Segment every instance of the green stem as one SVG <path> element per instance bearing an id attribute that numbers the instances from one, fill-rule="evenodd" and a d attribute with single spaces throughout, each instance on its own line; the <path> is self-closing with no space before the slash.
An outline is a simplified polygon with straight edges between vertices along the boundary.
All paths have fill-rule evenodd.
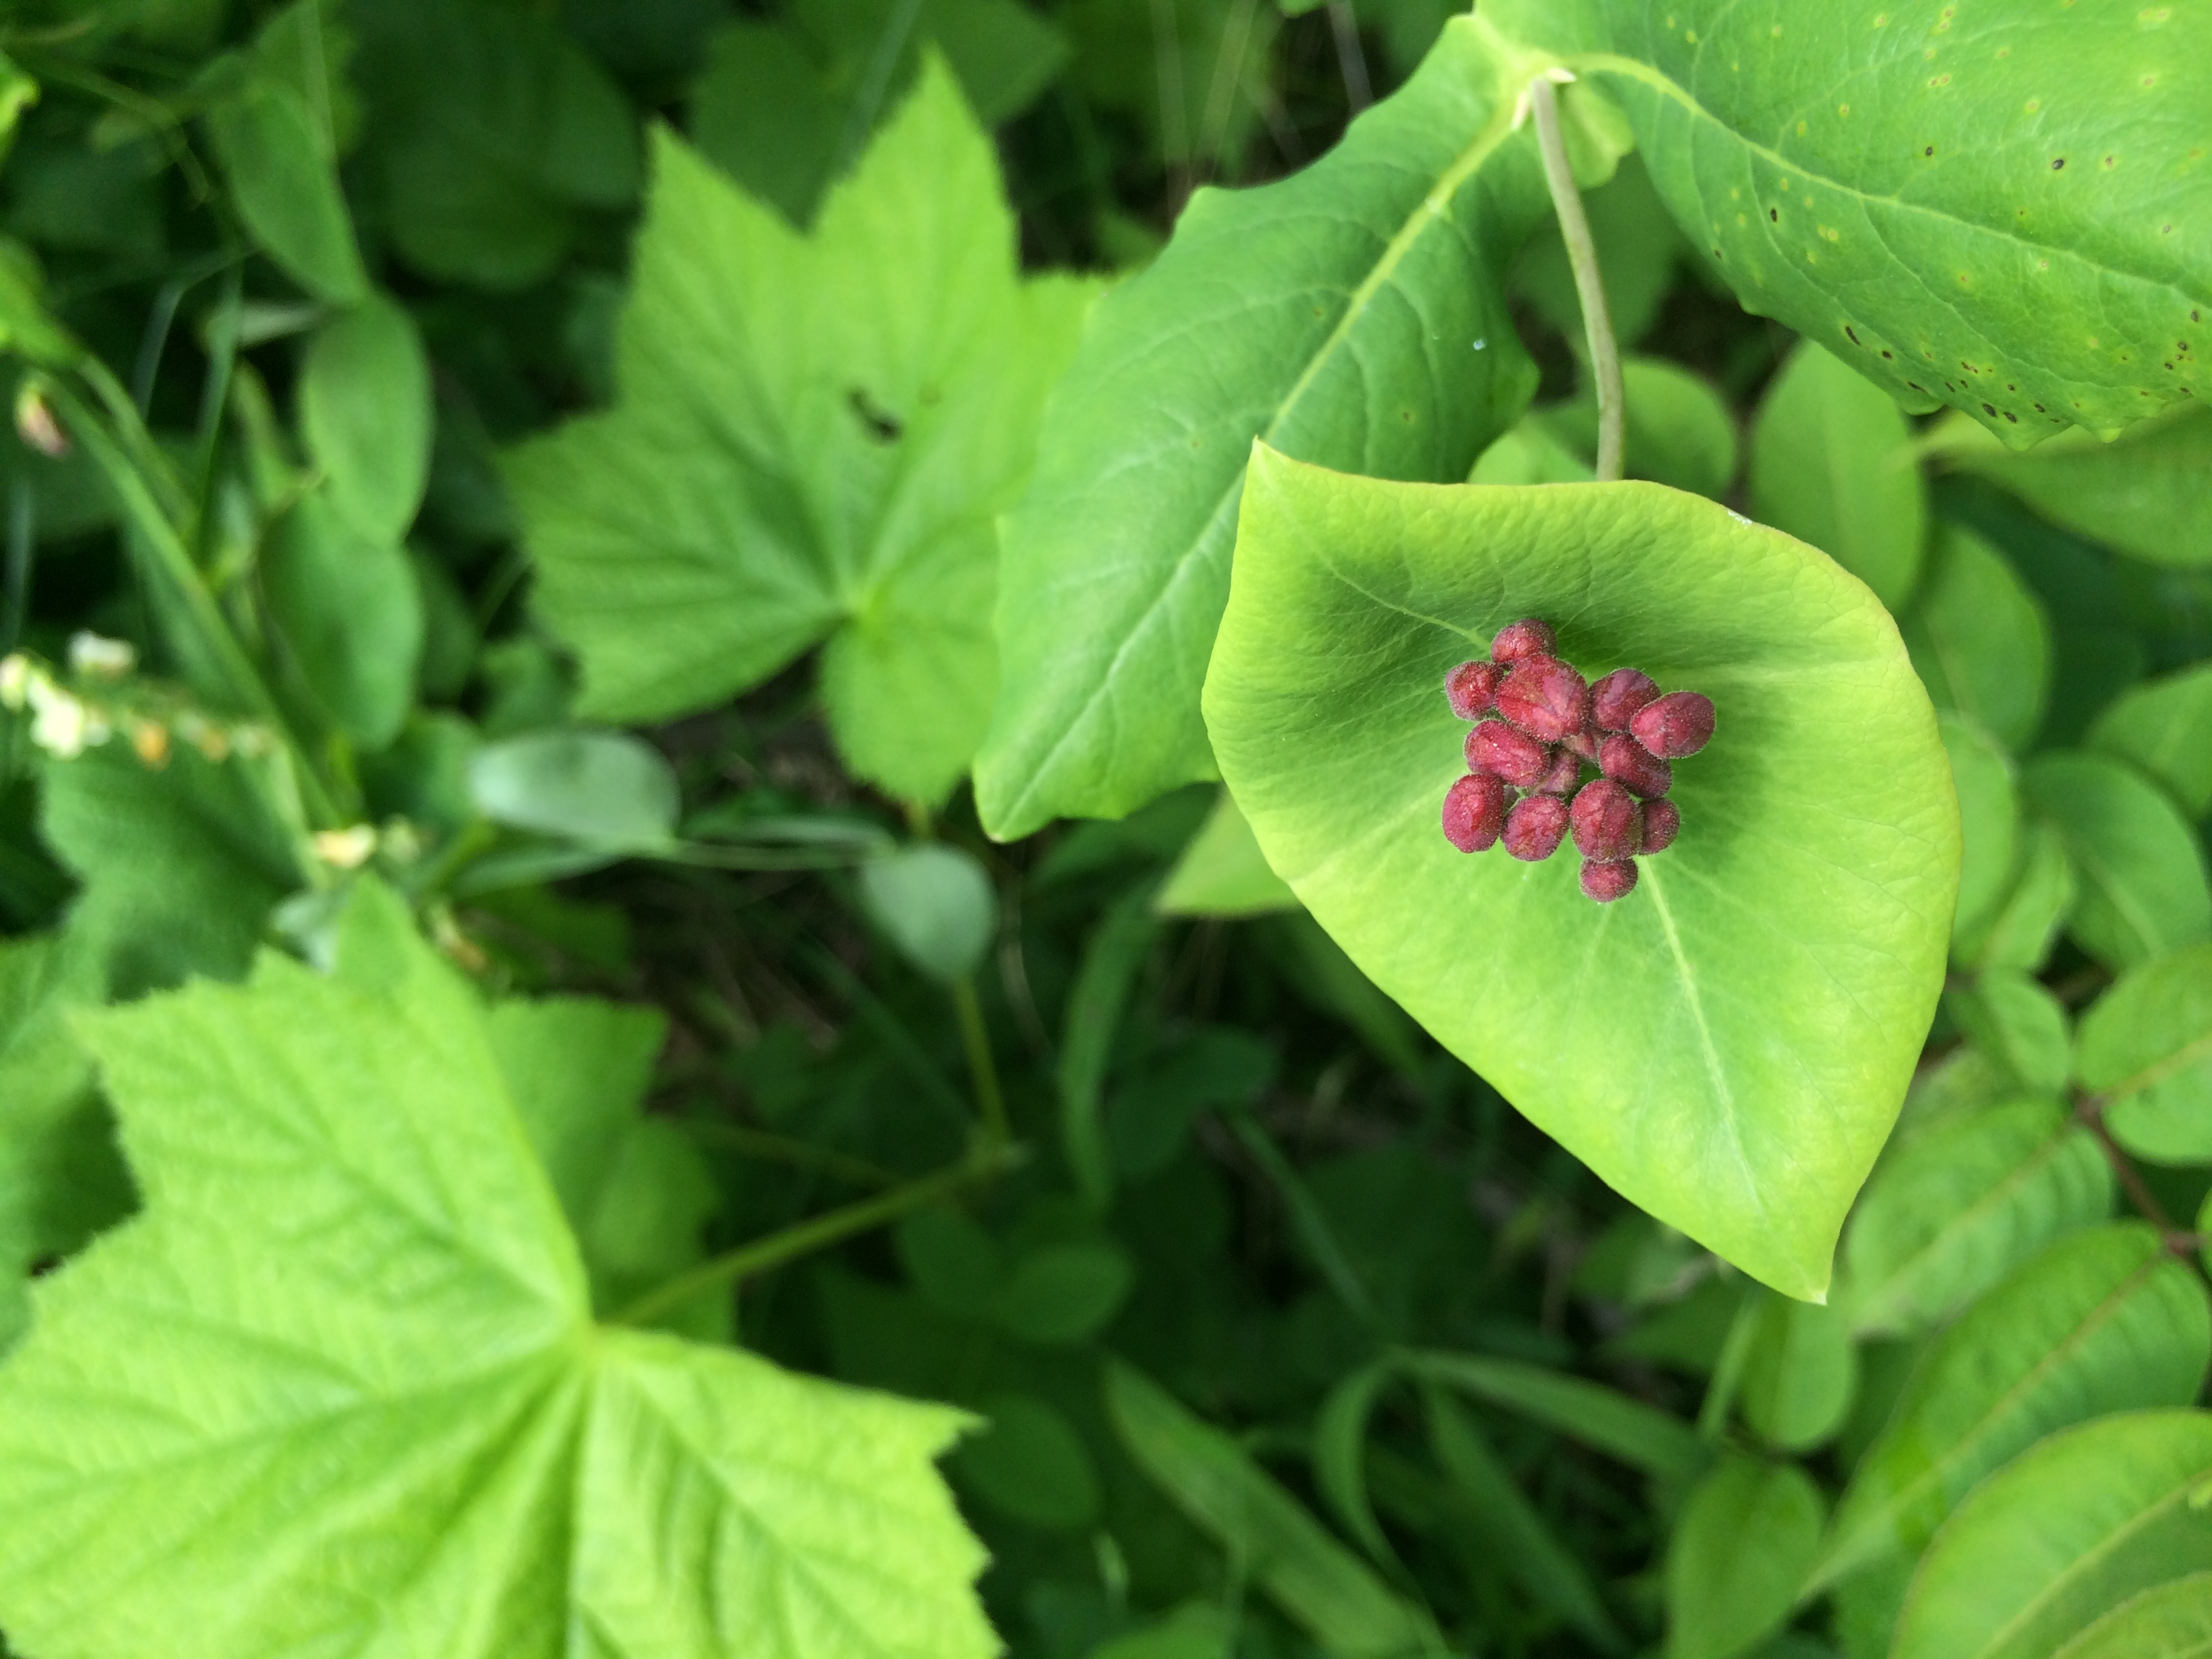
<path id="1" fill-rule="evenodd" d="M 980 1119 L 988 1141 L 1003 1145 L 1011 1139 L 1010 1127 L 1002 1090 L 977 995 L 970 975 L 963 974 L 953 981 L 951 988 L 976 1098 Z"/>
<path id="2" fill-rule="evenodd" d="M 723 1144 L 741 1155 L 806 1169 L 865 1187 L 889 1188 L 896 1186 L 901 1177 L 882 1166 L 793 1138 L 713 1120 L 680 1119 L 685 1130 L 699 1138 Z"/>
<path id="3" fill-rule="evenodd" d="M 1597 398 L 1599 426 L 1595 474 L 1600 482 L 1617 482 L 1624 476 L 1625 393 L 1618 346 L 1613 331 L 1594 240 L 1565 150 L 1553 83 L 1548 72 L 1530 83 L 1529 96 L 1546 175 L 1581 303 Z"/>
<path id="4" fill-rule="evenodd" d="M 1371 1328 L 1378 1323 L 1377 1314 L 1359 1276 L 1297 1171 L 1273 1138 L 1247 1109 L 1237 1108 L 1224 1113 L 1224 1121 L 1283 1201 L 1295 1230 L 1333 1291 L 1355 1316 Z"/>
<path id="5" fill-rule="evenodd" d="M 607 1323 L 632 1326 L 647 1324 L 709 1290 L 735 1285 L 745 1279 L 885 1224 L 910 1212 L 997 1175 L 1021 1160 L 1020 1148 L 979 1142 L 965 1158 L 941 1170 L 876 1196 L 823 1213 L 710 1259 L 672 1278 L 613 1315 Z"/>

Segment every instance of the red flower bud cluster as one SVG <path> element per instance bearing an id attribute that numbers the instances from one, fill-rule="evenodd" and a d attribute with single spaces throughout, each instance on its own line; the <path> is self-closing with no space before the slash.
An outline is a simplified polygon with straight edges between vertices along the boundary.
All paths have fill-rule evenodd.
<path id="1" fill-rule="evenodd" d="M 1662 693 L 1651 679 L 1633 668 L 1620 668 L 1591 685 L 1557 655 L 1554 631 L 1544 623 L 1524 619 L 1498 631 L 1489 662 L 1462 662 L 1446 677 L 1446 692 L 1455 715 L 1476 723 L 1465 741 L 1468 772 L 1449 786 L 1443 806 L 1443 834 L 1462 852 L 1484 851 L 1502 841 L 1510 856 L 1530 862 L 1547 859 L 1571 834 L 1583 860 L 1580 880 L 1584 895 L 1601 903 L 1624 897 L 1637 885 L 1637 856 L 1664 851 L 1680 833 L 1680 810 L 1666 798 L 1674 780 L 1669 763 L 1702 750 L 1714 731 L 1714 705 L 1700 693 Z M 1599 775 L 1583 782 L 1586 764 Z"/>

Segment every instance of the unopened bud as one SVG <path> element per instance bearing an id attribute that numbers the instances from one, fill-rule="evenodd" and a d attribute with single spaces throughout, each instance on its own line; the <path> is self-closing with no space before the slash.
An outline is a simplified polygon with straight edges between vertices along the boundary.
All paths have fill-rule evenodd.
<path id="1" fill-rule="evenodd" d="M 1611 862 L 1628 858 L 1638 851 L 1643 835 L 1642 813 L 1636 798 L 1621 784 L 1609 778 L 1601 778 L 1584 787 L 1575 795 L 1571 810 L 1571 829 L 1576 847 L 1589 860 Z"/>
<path id="2" fill-rule="evenodd" d="M 1492 775 L 1478 773 L 1462 775 L 1449 788 L 1443 805 L 1443 830 L 1447 839 L 1463 854 L 1485 851 L 1497 843 L 1506 816 L 1506 786 L 1501 779 Z"/>
<path id="3" fill-rule="evenodd" d="M 18 394 L 15 408 L 15 427 L 22 441 L 49 459 L 60 459 L 68 455 L 73 447 L 38 386 L 33 384 L 26 384 Z"/>
<path id="4" fill-rule="evenodd" d="M 312 838 L 317 858 L 337 869 L 352 870 L 365 863 L 376 848 L 377 833 L 374 825 L 361 823 L 343 829 L 316 832 Z"/>
<path id="5" fill-rule="evenodd" d="M 1498 682 L 1504 672 L 1494 663 L 1471 661 L 1461 664 L 1449 673 L 1444 684 L 1453 712 L 1460 720 L 1476 720 L 1491 711 Z"/>
<path id="6" fill-rule="evenodd" d="M 68 641 L 70 672 L 88 678 L 118 679 L 130 673 L 137 662 L 135 647 L 125 641 L 109 638 L 85 630 L 77 630 Z"/>
<path id="7" fill-rule="evenodd" d="M 1547 744 L 1558 743 L 1582 729 L 1588 714 L 1588 690 L 1583 678 L 1574 669 L 1554 658 L 1539 655 L 1523 658 L 1514 665 L 1497 690 L 1497 709 L 1502 716 Z"/>
<path id="8" fill-rule="evenodd" d="M 1697 692 L 1681 691 L 1663 696 L 1638 710 L 1631 721 L 1630 731 L 1646 749 L 1664 761 L 1693 755 L 1705 747 L 1714 732 L 1715 709 L 1710 699 Z"/>
<path id="9" fill-rule="evenodd" d="M 1551 755 L 1547 745 L 1503 720 L 1493 719 L 1482 721 L 1471 730 L 1464 744 L 1464 753 L 1470 770 L 1491 774 L 1522 788 L 1534 787 L 1551 767 Z"/>
<path id="10" fill-rule="evenodd" d="M 1599 903 L 1607 903 L 1624 897 L 1636 888 L 1639 872 L 1632 859 L 1612 861 L 1586 859 L 1581 866 L 1579 875 L 1581 889 L 1585 896 Z"/>
<path id="11" fill-rule="evenodd" d="M 1571 749 L 1563 745 L 1554 750 L 1551 767 L 1534 787 L 1540 793 L 1565 796 L 1572 794 L 1580 781 L 1582 760 Z"/>
<path id="12" fill-rule="evenodd" d="M 1627 732 L 1635 713 L 1659 696 L 1659 688 L 1650 678 L 1632 668 L 1620 668 L 1601 678 L 1590 687 L 1591 712 L 1598 727 L 1605 732 Z"/>
<path id="13" fill-rule="evenodd" d="M 1645 854 L 1653 854 L 1663 851 L 1673 843 L 1680 831 L 1680 816 L 1679 809 L 1671 800 L 1656 799 L 1647 803 L 1644 809 L 1644 826 L 1639 851 Z"/>
<path id="14" fill-rule="evenodd" d="M 1502 837 L 1505 848 L 1513 858 L 1525 861 L 1540 861 L 1551 856 L 1564 838 L 1569 827 L 1569 809 L 1566 802 L 1554 795 L 1529 793 L 1516 803 L 1507 815 Z"/>
<path id="15" fill-rule="evenodd" d="M 1555 635 L 1550 626 L 1540 621 L 1530 619 L 1515 622 L 1500 629 L 1493 638 L 1491 657 L 1496 664 L 1510 665 L 1531 656 L 1553 654 L 1555 646 Z"/>
<path id="16" fill-rule="evenodd" d="M 1654 757 L 1634 738 L 1618 733 L 1606 736 L 1600 744 L 1599 763 L 1604 775 L 1626 786 L 1631 792 L 1648 800 L 1667 794 L 1672 785 L 1671 768 Z"/>
<path id="17" fill-rule="evenodd" d="M 1597 759 L 1600 733 L 1595 723 L 1586 716 L 1583 724 L 1577 730 L 1567 734 L 1562 740 L 1566 747 L 1583 759 L 1595 764 Z"/>
<path id="18" fill-rule="evenodd" d="M 153 720 L 138 720 L 131 726 L 130 738 L 132 747 L 142 763 L 150 768 L 158 769 L 166 766 L 170 751 L 170 735 L 167 727 Z"/>
<path id="19" fill-rule="evenodd" d="M 30 735 L 33 744 L 62 759 L 74 759 L 98 740 L 94 734 L 94 721 L 86 704 L 66 690 L 33 680 L 29 688 L 29 697 L 34 711 Z"/>

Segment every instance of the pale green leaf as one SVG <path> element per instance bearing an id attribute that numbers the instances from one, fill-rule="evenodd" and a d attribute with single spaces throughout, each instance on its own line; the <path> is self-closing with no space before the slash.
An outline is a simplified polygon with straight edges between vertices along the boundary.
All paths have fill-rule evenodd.
<path id="1" fill-rule="evenodd" d="M 2172 794 L 2191 817 L 2201 819 L 2212 811 L 2212 665 L 2198 665 L 2131 688 L 2105 709 L 2089 730 L 2085 741 L 2089 748 L 2131 762 Z"/>
<path id="2" fill-rule="evenodd" d="M 2037 757 L 2023 772 L 2022 795 L 2028 810 L 2057 830 L 2078 878 L 2078 893 L 2067 927 L 2083 949 L 2111 968 L 2130 967 L 2160 952 L 2202 941 L 2212 933 L 2212 888 L 2208 887 L 2203 851 L 2188 823 L 2164 794 L 2127 764 L 2094 754 L 2055 752 Z"/>
<path id="3" fill-rule="evenodd" d="M 382 295 L 372 294 L 361 304 L 319 329 L 306 356 L 299 387 L 301 424 L 313 459 L 324 473 L 331 502 L 365 538 L 394 544 L 405 534 L 422 499 L 430 459 L 433 418 L 429 366 L 417 331 L 407 311 Z"/>
<path id="4" fill-rule="evenodd" d="M 1939 716 L 1939 726 L 1960 806 L 1962 840 L 1960 891 L 1953 932 L 1954 953 L 1965 940 L 1978 938 L 1992 923 L 2013 882 L 2019 845 L 2017 788 L 2013 766 L 2006 750 L 1976 724 L 1953 713 Z"/>
<path id="5" fill-rule="evenodd" d="M 2171 1580 L 2135 1595 L 2075 1635 L 2053 1654 L 2053 1659 L 2204 1659 L 2212 1654 L 2212 1571 L 2201 1571 Z"/>
<path id="6" fill-rule="evenodd" d="M 1625 463 L 1627 475 L 1717 499 L 1727 492 L 1737 472 L 1740 446 L 1734 414 L 1706 380 L 1664 359 L 1632 356 L 1623 361 Z M 1595 401 L 1587 399 L 1550 411 L 1547 422 L 1585 459 L 1595 454 L 1597 423 Z M 1523 482 L 1500 478 L 1476 482 Z"/>
<path id="7" fill-rule="evenodd" d="M 1927 439 L 1928 452 L 1953 468 L 1988 477 L 2027 502 L 2046 519 L 2124 553 L 2157 565 L 2187 568 L 2212 566 L 2212 408 L 2185 406 L 2132 428 L 2106 443 L 2082 430 L 2063 433 L 2024 454 L 2008 450 L 1972 422 L 1954 416 Z M 2185 337 L 2143 337 L 2136 349 L 2174 361 L 2173 374 L 2193 366 Z"/>
<path id="8" fill-rule="evenodd" d="M 2064 838 L 2047 823 L 2031 822 L 2024 826 L 2009 886 L 1992 915 L 1956 938 L 1955 951 L 1968 965 L 1985 969 L 2011 969 L 2031 973 L 2041 970 L 2063 927 L 2070 921 L 2080 894 L 2075 870 Z"/>
<path id="9" fill-rule="evenodd" d="M 2048 1659 L 2057 1650 L 2074 1659 L 2160 1659 L 2170 1650 L 2154 1646 L 2067 1646 L 2069 1639 L 2140 1591 L 2197 1574 L 2212 1557 L 2212 1508 L 2201 1500 L 2212 1474 L 2212 1414 L 2160 1410 L 2111 1416 L 2051 1437 L 2007 1466 L 1972 1495 L 1931 1545 L 1912 1585 L 1892 1650 L 1896 1659 Z"/>
<path id="10" fill-rule="evenodd" d="M 2050 674 L 2050 627 L 2040 604 L 1990 544 L 1956 526 L 1942 525 L 1936 531 L 1914 605 L 1899 621 L 1914 663 L 1938 707 L 1969 716 L 2013 750 L 2026 748 L 2042 720 Z"/>
<path id="11" fill-rule="evenodd" d="M 1684 233 L 1751 311 L 1781 319 L 1917 408 L 1951 404 L 2017 447 L 2072 424 L 2106 435 L 2212 386 L 2202 362 L 2212 351 L 2212 196 L 2193 185 L 2204 161 L 2177 148 L 2212 101 L 2212 32 L 2201 1 L 2148 8 L 2124 0 L 1937 16 L 1919 9 L 1743 5 L 1734 0 L 1513 0 L 1484 9 L 1506 33 L 1555 51 L 1623 105 L 1653 180 Z"/>
<path id="12" fill-rule="evenodd" d="M 1166 915 L 1249 916 L 1297 908 L 1297 896 L 1268 866 L 1248 822 L 1225 787 L 1198 833 L 1179 857 L 1156 899 L 1155 909 Z"/>
<path id="13" fill-rule="evenodd" d="M 2004 1074 L 2027 1093 L 2054 1096 L 2063 1091 L 2070 1075 L 2072 1037 L 2065 1006 L 2039 981 L 2015 969 L 1992 969 L 1947 996 L 1946 1005 L 1966 1036 L 1997 1063 Z"/>
<path id="14" fill-rule="evenodd" d="M 2077 1063 L 2084 1087 L 2104 1098 L 2104 1121 L 2116 1140 L 2138 1156 L 2162 1164 L 2212 1163 L 2212 945 L 2199 945 L 2153 958 L 2129 971 L 2089 1008 L 2081 1020 Z"/>
<path id="15" fill-rule="evenodd" d="M 1890 1554 L 1918 1549 L 1979 1480 L 2047 1434 L 2105 1413 L 2186 1404 L 2202 1387 L 2212 1353 L 2212 1314 L 2202 1284 L 2148 1226 L 2125 1222 L 2076 1233 L 2054 1243 L 1976 1303 L 1935 1340 L 1915 1371 L 1888 1423 L 1861 1462 L 1837 1510 L 1815 1582 L 1823 1585 Z"/>
<path id="16" fill-rule="evenodd" d="M 1382 476 L 1456 481 L 1520 413 L 1534 386 L 1534 370 L 1515 336 L 1499 282 L 1504 261 L 1547 205 L 1532 140 L 1510 125 L 1529 67 L 1477 17 L 1454 19 L 1420 70 L 1401 91 L 1358 118 L 1325 159 L 1264 190 L 1197 192 L 1158 260 L 1103 300 L 1046 419 L 1035 478 L 1007 525 L 1000 627 L 1006 675 L 977 772 L 977 806 L 992 835 L 1013 839 L 1061 815 L 1120 816 L 1180 783 L 1215 774 L 1198 697 L 1227 593 L 1240 495 L 1255 435 L 1285 453 Z"/>
<path id="17" fill-rule="evenodd" d="M 1392 1659 L 1442 1645 L 1425 1613 L 1396 1595 L 1224 1432 L 1196 1416 L 1159 1387 L 1125 1364 L 1109 1360 L 1103 1378 L 1107 1411 L 1127 1452 L 1146 1475 L 1229 1553 L 1238 1571 L 1260 1585 L 1326 1652 L 1349 1659 Z"/>
<path id="18" fill-rule="evenodd" d="M 659 719 L 711 706 L 771 675 L 811 646 L 827 642 L 819 672 L 834 738 L 853 770 L 897 794 L 934 802 L 957 781 L 984 731 L 997 672 L 990 626 L 996 560 L 994 520 L 1022 485 L 1042 399 L 1071 349 L 1092 288 L 1066 276 L 1024 281 L 994 155 L 942 64 L 934 63 L 850 177 L 833 190 L 811 238 L 735 188 L 672 134 L 655 136 L 654 181 L 620 331 L 617 404 L 516 451 L 507 467 L 538 574 L 538 604 L 582 659 L 584 714 L 622 721 Z"/>
<path id="19" fill-rule="evenodd" d="M 1814 1298 L 1824 1291 L 1836 1233 L 1901 1103 L 1942 979 L 1959 866 L 1958 811 L 1934 716 L 1887 617 L 1864 587 L 1815 551 L 1700 500 L 1649 484 L 1437 488 L 1352 479 L 1261 451 L 1246 493 L 1234 588 L 1206 696 L 1216 751 L 1271 864 L 1372 981 L 1620 1192 L 1781 1290 Z M 1441 678 L 1508 621 L 1532 614 L 1556 623 L 1564 655 L 1592 677 L 1624 663 L 1714 698 L 1720 724 L 1711 747 L 1675 768 L 1683 829 L 1673 848 L 1643 861 L 1638 890 L 1611 907 L 1583 897 L 1571 852 L 1539 866 L 1455 852 L 1437 827 L 1441 799 L 1464 762 Z M 1542 954 L 1468 947 L 1499 939 L 1544 939 Z"/>
<path id="20" fill-rule="evenodd" d="M 1877 1170 L 1854 1212 L 1844 1237 L 1843 1309 L 1860 1335 L 1916 1334 L 1939 1324 L 2059 1236 L 2110 1217 L 2115 1186 L 2110 1164 L 2091 1134 L 2071 1125 L 2064 1108 L 2051 1101 L 2018 1101 L 1967 1111 L 1929 1126 L 1895 1150 Z"/>
<path id="21" fill-rule="evenodd" d="M 623 733 L 582 730 L 556 730 L 511 738 L 476 749 L 467 760 L 468 792 L 477 810 L 494 822 L 538 833 L 614 847 L 646 848 L 666 847 L 672 841 L 680 805 L 678 782 L 666 760 L 649 744 Z"/>
<path id="22" fill-rule="evenodd" d="M 1798 346 L 1761 399 L 1751 436 L 1748 482 L 1751 509 L 1756 517 L 1828 553 L 1870 586 L 1885 605 L 1897 610 L 1911 596 L 1918 574 L 1928 519 L 1925 487 L 1911 447 L 1912 432 L 1902 411 L 1882 390 L 1809 340 Z"/>
<path id="23" fill-rule="evenodd" d="M 1784 1624 L 1818 1548 L 1826 1504 L 1811 1478 L 1794 1464 L 1735 1457 L 1723 1462 L 1692 1492 L 1676 1523 L 1665 1562 L 1668 1614 L 1667 1659 L 1738 1659 Z"/>
<path id="24" fill-rule="evenodd" d="M 1510 485 L 1593 481 L 1595 473 L 1587 452 L 1577 453 L 1558 432 L 1553 421 L 1545 413 L 1527 416 L 1490 444 L 1477 459 L 1468 477 L 1471 483 Z"/>
<path id="25" fill-rule="evenodd" d="M 362 883 L 346 917 L 332 976 L 264 956 L 249 988 L 204 985 L 85 1020 L 147 1207 L 39 1288 L 36 1328 L 0 1375 L 0 1608 L 11 1639 L 48 1659 L 158 1652 L 186 1659 L 350 1651 L 556 1659 L 586 1633 L 594 1655 L 985 1657 L 997 1647 L 969 1587 L 984 1559 L 929 1462 L 963 1426 L 960 1414 L 789 1375 L 750 1354 L 591 1324 L 577 1247 L 523 1128 L 475 992 L 419 939 L 396 898 Z"/>
<path id="26" fill-rule="evenodd" d="M 273 79 L 256 76 L 209 112 L 210 131 L 239 214 L 255 240 L 287 274 L 317 297 L 342 306 L 357 303 L 370 291 L 343 195 L 323 133 L 299 89 Z"/>
<path id="27" fill-rule="evenodd" d="M 997 902 L 988 874 L 970 854 L 942 843 L 923 842 L 864 864 L 860 874 L 860 894 L 868 913 L 911 964 L 938 982 L 949 984 L 974 973 L 988 951 L 997 931 Z"/>
<path id="28" fill-rule="evenodd" d="M 1766 1443 L 1782 1451 L 1802 1454 L 1830 1440 L 1842 1426 L 1857 1391 L 1860 1368 L 1850 1325 L 1839 1309 L 1767 1296 L 1762 1301 L 1739 1385 L 1738 1404 L 1747 1423 Z"/>
<path id="29" fill-rule="evenodd" d="M 1635 344 L 1651 331 L 1683 258 L 1688 252 L 1638 156 L 1623 156 L 1611 180 L 1584 192 L 1583 204 L 1596 250 L 1613 332 L 1623 345 Z M 1584 339 L 1584 325 L 1576 283 L 1556 223 L 1540 226 L 1514 266 L 1511 286 L 1515 296 L 1524 301 L 1571 343 L 1579 346 Z M 1392 10 L 1424 3 L 1425 0 L 1398 0 Z M 1376 2 L 1369 0 L 1357 9 L 1364 14 Z"/>

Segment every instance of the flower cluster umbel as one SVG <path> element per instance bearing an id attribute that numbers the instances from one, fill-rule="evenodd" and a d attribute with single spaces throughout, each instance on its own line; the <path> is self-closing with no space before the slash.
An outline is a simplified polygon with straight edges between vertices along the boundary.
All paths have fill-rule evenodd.
<path id="1" fill-rule="evenodd" d="M 1489 661 L 1464 662 L 1449 672 L 1444 687 L 1455 715 L 1477 722 L 1464 744 L 1469 773 L 1452 783 L 1443 805 L 1443 832 L 1462 852 L 1485 851 L 1500 841 L 1515 859 L 1536 862 L 1550 857 L 1570 833 L 1582 855 L 1581 890 L 1594 902 L 1608 902 L 1631 893 L 1638 880 L 1637 854 L 1662 852 L 1680 832 L 1680 810 L 1666 798 L 1673 781 L 1671 762 L 1702 750 L 1714 731 L 1714 704 L 1700 693 L 1662 693 L 1650 678 L 1632 668 L 1619 668 L 1592 684 L 1555 654 L 1555 633 L 1543 622 L 1523 619 L 1498 630 Z M 1584 783 L 1584 767 L 1594 767 L 1600 775 Z"/>

